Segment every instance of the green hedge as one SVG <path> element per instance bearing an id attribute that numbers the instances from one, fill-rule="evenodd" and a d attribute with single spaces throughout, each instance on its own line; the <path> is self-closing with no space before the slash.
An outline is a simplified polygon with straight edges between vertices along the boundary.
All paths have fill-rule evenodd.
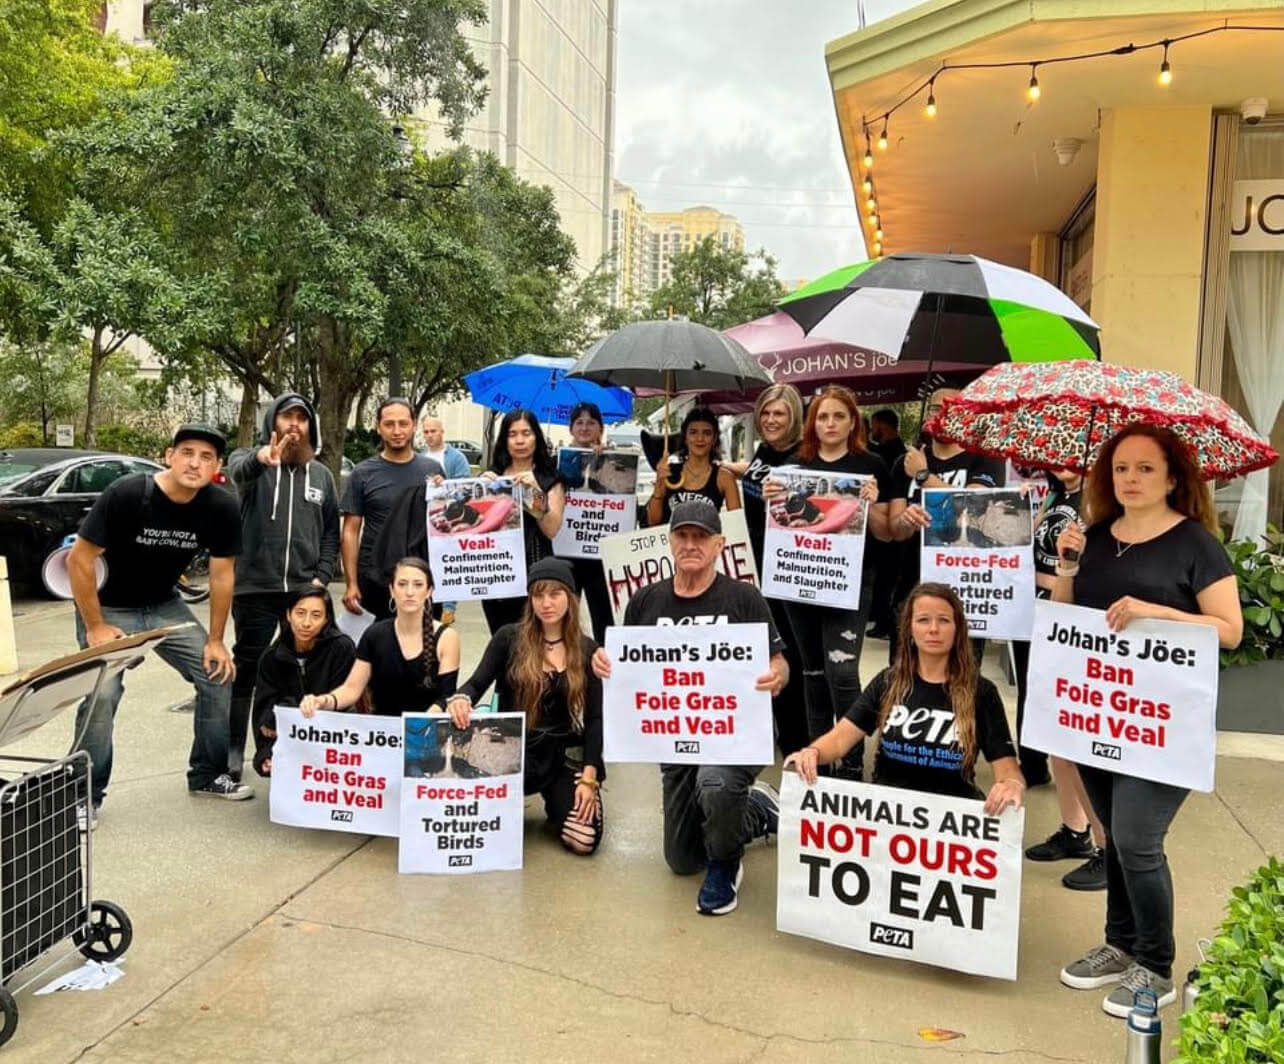
<path id="1" fill-rule="evenodd" d="M 1228 914 L 1199 971 L 1196 1006 L 1182 1017 L 1178 1064 L 1278 1064 L 1284 1060 L 1284 865 L 1274 856 L 1244 885 L 1234 889 L 1228 907 Z"/>

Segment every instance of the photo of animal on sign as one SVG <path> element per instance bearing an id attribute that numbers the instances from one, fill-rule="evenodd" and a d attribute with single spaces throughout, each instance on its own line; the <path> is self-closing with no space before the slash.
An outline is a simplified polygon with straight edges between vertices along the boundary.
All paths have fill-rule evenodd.
<path id="1" fill-rule="evenodd" d="M 817 605 L 856 608 L 860 602 L 868 504 L 861 496 L 862 486 L 868 478 L 810 472 L 783 466 L 771 473 L 771 480 L 784 486 L 768 503 L 763 556 L 763 592 L 766 597 Z"/>
<path id="2" fill-rule="evenodd" d="M 525 553 L 523 535 L 523 489 L 508 478 L 463 478 L 426 486 L 426 498 L 429 557 L 437 598 L 458 601 L 519 596 L 525 592 Z"/>

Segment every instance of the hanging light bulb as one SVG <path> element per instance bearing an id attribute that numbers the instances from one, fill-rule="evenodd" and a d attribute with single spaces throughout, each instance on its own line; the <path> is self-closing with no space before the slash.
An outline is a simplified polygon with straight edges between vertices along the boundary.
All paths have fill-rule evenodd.
<path id="1" fill-rule="evenodd" d="M 871 169 L 874 163 L 874 158 L 871 148 L 868 128 L 866 128 L 866 150 L 863 157 L 863 163 L 864 167 L 867 171 Z"/>
<path id="2" fill-rule="evenodd" d="M 886 117 L 885 117 L 883 127 L 878 139 L 878 146 L 880 151 L 885 151 L 888 147 L 888 126 Z"/>
<path id="3" fill-rule="evenodd" d="M 934 118 L 937 113 L 937 106 L 934 94 L 934 78 L 929 81 L 929 93 L 925 109 L 925 113 L 928 118 Z"/>
<path id="4" fill-rule="evenodd" d="M 873 185 L 872 180 L 868 177 L 866 177 L 863 182 L 862 187 L 867 196 L 873 193 Z"/>
<path id="5" fill-rule="evenodd" d="M 876 209 L 876 200 L 872 194 L 867 197 L 866 204 L 868 210 L 873 211 Z"/>
<path id="6" fill-rule="evenodd" d="M 882 250 L 883 246 L 881 241 L 876 240 L 874 244 L 873 250 L 875 256 L 879 256 L 882 254 Z"/>
<path id="7" fill-rule="evenodd" d="M 868 219 L 871 225 L 876 224 L 878 217 L 877 212 L 875 208 L 869 208 L 867 215 Z"/>
<path id="8" fill-rule="evenodd" d="M 1163 42 L 1163 57 L 1158 78 L 1159 86 L 1166 87 L 1171 84 L 1173 77 L 1168 57 L 1169 41 Z"/>
<path id="9" fill-rule="evenodd" d="M 881 241 L 883 237 L 883 230 L 880 225 L 875 231 L 875 236 L 877 241 Z"/>
<path id="10" fill-rule="evenodd" d="M 1041 89 L 1037 77 L 1037 64 L 1031 64 L 1031 76 L 1028 84 L 1027 93 L 1028 99 L 1033 102 L 1038 100 L 1041 95 Z"/>

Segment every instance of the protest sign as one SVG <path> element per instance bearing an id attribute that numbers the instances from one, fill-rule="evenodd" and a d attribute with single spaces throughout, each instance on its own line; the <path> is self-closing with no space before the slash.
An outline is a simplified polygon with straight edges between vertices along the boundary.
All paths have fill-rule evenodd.
<path id="1" fill-rule="evenodd" d="M 1007 489 L 928 489 L 923 492 L 923 505 L 931 517 L 931 524 L 922 532 L 921 581 L 946 583 L 960 596 L 968 621 L 970 634 L 975 637 L 1026 640 L 1030 635 L 1035 597 L 1032 513 L 1029 498 L 1019 491 Z"/>
<path id="2" fill-rule="evenodd" d="M 554 553 L 562 558 L 598 557 L 600 540 L 606 536 L 630 532 L 636 527 L 637 511 L 636 489 L 638 454 L 618 451 L 599 451 L 576 448 L 561 448 L 559 452 L 559 471 L 565 482 L 566 500 L 562 525 L 553 539 Z"/>
<path id="3" fill-rule="evenodd" d="M 398 833 L 399 797 L 402 773 L 401 724 L 399 718 L 321 711 L 306 719 L 297 707 L 276 706 L 277 738 L 273 746 L 269 817 L 273 823 L 395 837 Z"/>
<path id="4" fill-rule="evenodd" d="M 429 558 L 434 580 L 434 596 L 440 601 L 460 601 L 490 598 L 512 598 L 526 595 L 525 551 L 523 533 L 523 488 L 507 478 L 463 478 L 426 486 Z"/>
<path id="5" fill-rule="evenodd" d="M 1153 620 L 1134 620 L 1121 632 L 1110 632 L 1103 611 L 1042 600 L 1036 605 L 1031 643 L 1022 744 L 1081 764 L 1209 793 L 1214 789 L 1216 741 L 1215 725 L 1219 661 L 1217 631 L 1210 625 Z"/>
<path id="6" fill-rule="evenodd" d="M 1024 812 L 1008 810 L 998 817 L 986 816 L 981 801 L 823 778 L 809 788 L 795 772 L 782 774 L 778 856 L 777 929 L 858 950 L 985 976 L 1014 980 L 1017 974 Z"/>
<path id="7" fill-rule="evenodd" d="M 1024 490 L 1030 500 L 1032 512 L 1037 513 L 1047 498 L 1050 492 L 1049 474 L 1041 470 L 1018 466 L 1009 458 L 1006 463 L 1005 486 L 1009 489 Z"/>
<path id="8" fill-rule="evenodd" d="M 603 688 L 604 756 L 606 761 L 687 764 L 762 765 L 774 760 L 770 693 L 754 690 L 756 679 L 770 671 L 767 626 L 762 623 L 742 624 L 649 626 L 613 626 L 606 631 L 606 647 L 613 669 Z"/>
<path id="9" fill-rule="evenodd" d="M 866 478 L 847 475 L 814 473 L 788 466 L 772 471 L 771 479 L 783 483 L 784 491 L 768 501 L 763 563 L 763 594 L 770 597 L 789 601 L 859 609 L 866 528 L 867 504 L 859 495 Z"/>
<path id="10" fill-rule="evenodd" d="M 404 714 L 404 774 L 400 805 L 399 873 L 461 874 L 522 868 L 523 851 L 523 801 L 524 715 L 520 713 L 474 714 L 467 728 L 456 729 L 446 715 Z"/>
<path id="11" fill-rule="evenodd" d="M 599 544 L 599 556 L 603 564 L 615 622 L 622 623 L 625 609 L 630 598 L 641 588 L 672 576 L 674 569 L 668 539 L 668 525 L 603 538 Z M 725 542 L 718 561 L 718 569 L 732 578 L 758 586 L 758 577 L 743 510 L 724 512 L 720 515 Z"/>

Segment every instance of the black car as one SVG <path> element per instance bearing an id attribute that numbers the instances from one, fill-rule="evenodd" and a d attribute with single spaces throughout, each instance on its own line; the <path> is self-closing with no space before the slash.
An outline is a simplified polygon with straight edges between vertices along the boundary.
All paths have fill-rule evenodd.
<path id="1" fill-rule="evenodd" d="M 7 556 L 9 576 L 14 583 L 39 588 L 44 560 L 61 546 L 66 537 L 74 533 L 100 493 L 121 476 L 139 472 L 155 473 L 163 467 L 152 461 L 125 455 L 60 448 L 37 448 L 0 451 L 0 554 Z"/>
<path id="2" fill-rule="evenodd" d="M 481 464 L 483 456 L 482 448 L 470 440 L 446 440 L 447 445 L 457 448 L 465 457 L 471 466 L 477 466 Z"/>

